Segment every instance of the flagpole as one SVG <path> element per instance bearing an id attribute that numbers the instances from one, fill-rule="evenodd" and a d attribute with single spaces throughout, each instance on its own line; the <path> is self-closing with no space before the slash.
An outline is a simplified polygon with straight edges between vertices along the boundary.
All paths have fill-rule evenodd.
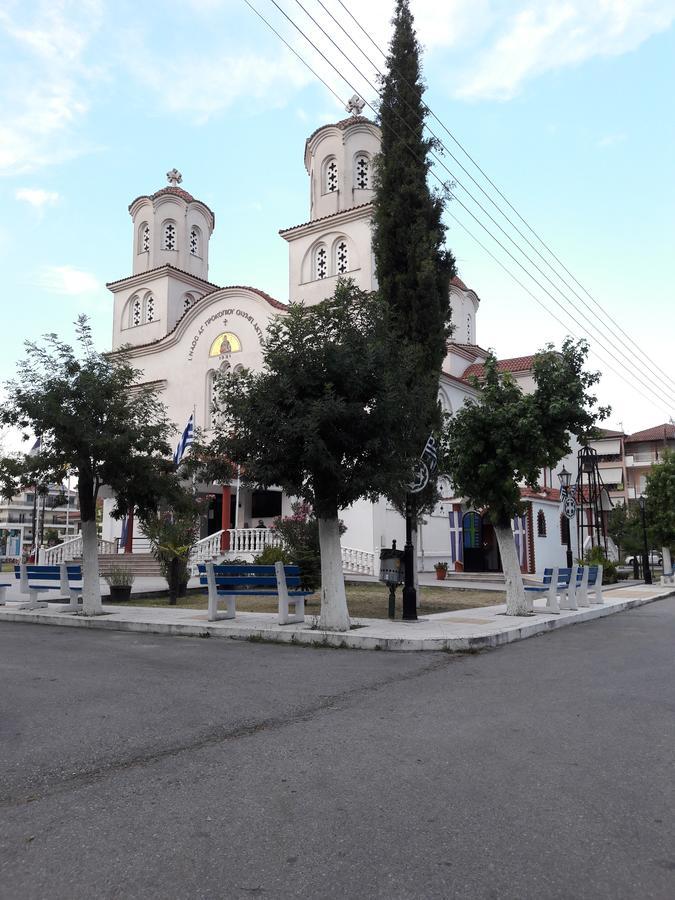
<path id="1" fill-rule="evenodd" d="M 239 507 L 240 485 L 240 467 L 238 464 L 237 471 L 236 498 L 235 505 L 235 529 L 238 529 L 239 525 Z"/>

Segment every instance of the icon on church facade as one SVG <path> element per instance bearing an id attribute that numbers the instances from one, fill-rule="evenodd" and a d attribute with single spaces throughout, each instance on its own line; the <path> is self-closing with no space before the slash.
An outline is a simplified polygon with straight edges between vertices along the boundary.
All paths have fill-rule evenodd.
<path id="1" fill-rule="evenodd" d="M 218 335 L 212 343 L 209 352 L 209 357 L 221 356 L 227 354 L 241 351 L 241 343 L 235 334 L 229 332 L 225 332 Z"/>

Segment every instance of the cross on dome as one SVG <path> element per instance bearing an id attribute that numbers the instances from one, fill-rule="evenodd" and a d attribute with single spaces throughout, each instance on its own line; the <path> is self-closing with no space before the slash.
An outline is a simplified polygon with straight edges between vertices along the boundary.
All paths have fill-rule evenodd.
<path id="1" fill-rule="evenodd" d="M 360 116 L 365 106 L 365 102 L 358 94 L 354 94 L 347 103 L 346 108 L 347 112 L 351 113 L 352 116 Z"/>
<path id="2" fill-rule="evenodd" d="M 170 185 L 174 187 L 178 185 L 182 182 L 182 176 L 180 172 L 175 168 L 174 168 L 165 174 Z"/>

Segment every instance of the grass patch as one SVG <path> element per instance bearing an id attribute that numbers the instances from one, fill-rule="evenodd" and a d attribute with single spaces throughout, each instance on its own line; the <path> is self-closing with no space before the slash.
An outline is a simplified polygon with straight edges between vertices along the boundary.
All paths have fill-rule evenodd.
<path id="1" fill-rule="evenodd" d="M 505 592 L 454 588 L 421 586 L 419 591 L 421 603 L 417 613 L 421 615 L 485 607 L 505 602 Z M 383 584 L 348 582 L 346 586 L 347 599 L 350 616 L 357 618 L 388 618 L 388 590 Z M 276 597 L 255 597 L 247 598 L 237 597 L 237 609 L 243 612 L 260 612 L 275 613 L 278 609 Z M 159 594 L 152 597 L 132 599 L 120 606 L 168 607 L 168 594 Z M 176 608 L 207 610 L 207 597 L 205 593 L 190 595 L 178 601 Z M 320 591 L 305 602 L 306 616 L 318 615 L 320 611 Z M 401 617 L 401 590 L 399 587 L 396 598 L 396 617 Z"/>

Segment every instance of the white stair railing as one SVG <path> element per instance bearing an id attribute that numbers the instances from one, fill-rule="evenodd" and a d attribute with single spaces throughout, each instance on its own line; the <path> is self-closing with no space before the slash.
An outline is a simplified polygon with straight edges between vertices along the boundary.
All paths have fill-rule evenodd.
<path id="1" fill-rule="evenodd" d="M 41 555 L 45 565 L 56 565 L 81 557 L 83 552 L 82 536 L 80 535 L 62 543 L 49 548 L 45 548 Z M 116 542 L 105 540 L 98 538 L 98 554 L 115 554 L 117 547 Z"/>
<path id="2" fill-rule="evenodd" d="M 222 537 L 225 533 L 222 529 L 202 539 L 195 544 L 191 551 L 189 561 L 190 570 L 192 574 L 197 574 L 197 564 L 216 560 L 222 555 L 221 546 Z"/>
<path id="3" fill-rule="evenodd" d="M 375 553 L 367 551 L 351 548 L 341 547 L 343 573 L 360 574 L 375 576 L 376 572 L 376 564 Z"/>
<path id="4" fill-rule="evenodd" d="M 282 542 L 278 533 L 271 529 L 267 528 L 239 528 L 235 529 L 228 529 L 229 539 L 229 552 L 234 555 L 241 554 L 258 554 L 268 546 L 280 546 Z"/>

